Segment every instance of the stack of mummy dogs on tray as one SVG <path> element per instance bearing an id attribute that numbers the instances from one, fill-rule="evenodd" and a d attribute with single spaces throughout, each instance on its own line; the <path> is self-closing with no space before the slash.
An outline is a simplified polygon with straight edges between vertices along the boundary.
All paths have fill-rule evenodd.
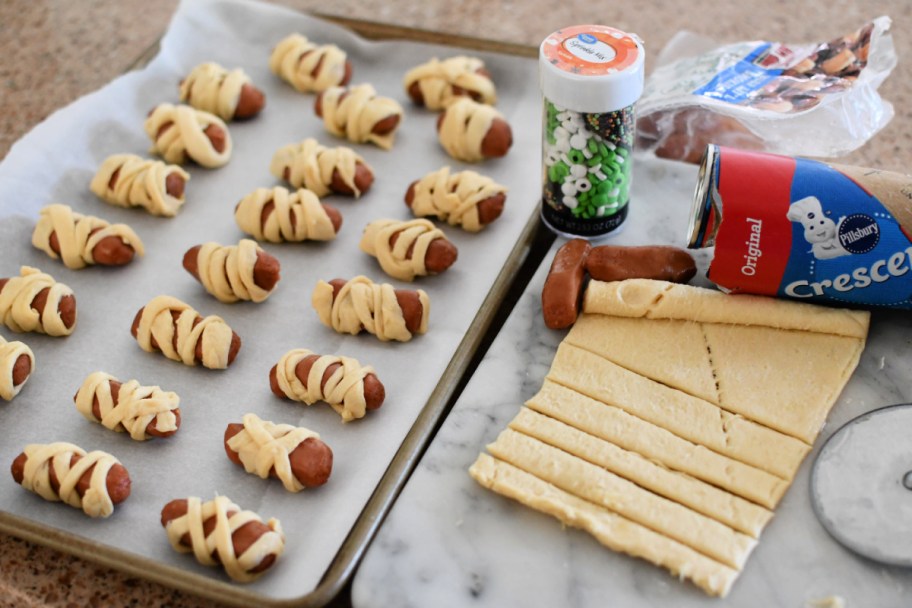
<path id="1" fill-rule="evenodd" d="M 330 147 L 312 138 L 277 149 L 268 170 L 291 187 L 262 187 L 242 197 L 233 212 L 237 227 L 252 238 L 228 246 L 208 241 L 192 247 L 183 256 L 183 268 L 220 302 L 263 302 L 275 292 L 280 279 L 280 262 L 258 244 L 333 240 L 343 224 L 340 211 L 319 199 L 330 194 L 362 198 L 374 183 L 375 173 L 358 152 L 344 146 Z M 124 152 L 104 159 L 89 187 L 104 202 L 121 207 L 138 207 L 155 216 L 174 218 L 184 205 L 190 174 L 180 166 L 189 163 L 213 170 L 228 164 L 234 146 L 227 122 L 253 119 L 266 107 L 265 95 L 241 69 L 230 70 L 210 61 L 194 67 L 178 85 L 179 104 L 163 103 L 149 111 L 144 127 L 159 161 Z M 391 277 L 405 281 L 446 271 L 457 260 L 457 249 L 428 217 L 474 232 L 481 231 L 502 214 L 507 189 L 477 172 L 442 167 L 409 184 L 404 199 L 415 220 L 377 219 L 366 226 L 359 246 Z M 354 69 L 343 50 L 292 34 L 275 45 L 268 63 L 273 73 L 302 93 L 316 93 L 314 109 L 330 135 L 390 150 L 404 113 L 397 100 L 379 95 L 371 84 L 349 85 Z M 494 83 L 481 61 L 467 56 L 427 62 L 406 73 L 404 94 L 416 104 L 441 113 L 436 124 L 440 146 L 456 160 L 475 163 L 505 155 L 513 142 L 509 125 L 497 110 Z M 278 520 L 265 521 L 220 495 L 208 502 L 195 497 L 172 500 L 163 507 L 160 518 L 172 546 L 208 565 L 220 564 L 232 579 L 247 583 L 270 568 L 283 551 L 285 537 Z M 114 455 L 59 441 L 27 445 L 11 465 L 13 480 L 49 501 L 63 501 L 93 517 L 107 517 L 130 495 L 131 477 Z M 383 341 L 406 341 L 428 330 L 430 298 L 424 290 L 401 289 L 362 276 L 317 282 L 311 301 L 321 322 L 341 334 L 371 333 Z M 334 454 L 314 430 L 268 421 L 249 413 L 225 428 L 223 442 L 227 457 L 253 475 L 277 478 L 290 493 L 323 485 L 330 477 Z M 326 402 L 348 423 L 381 406 L 387 392 L 372 368 L 344 355 L 323 355 L 299 347 L 286 353 L 268 372 L 269 387 L 276 396 L 308 404 Z M 221 317 L 203 315 L 177 298 L 160 294 L 139 309 L 130 330 L 140 348 L 191 366 L 225 370 L 239 354 L 242 340 Z M 181 426 L 180 398 L 176 393 L 132 379 L 122 381 L 100 370 L 89 373 L 73 397 L 78 412 L 86 419 L 138 441 L 174 436 Z M 124 266 L 145 253 L 141 238 L 128 226 L 78 212 L 60 203 L 43 208 L 31 238 L 34 246 L 74 271 L 91 265 Z M 20 276 L 0 280 L 0 321 L 13 331 L 67 336 L 76 329 L 76 303 L 74 291 L 36 268 L 22 266 Z M 26 344 L 0 339 L 0 399 L 14 399 L 35 369 L 35 356 Z"/>

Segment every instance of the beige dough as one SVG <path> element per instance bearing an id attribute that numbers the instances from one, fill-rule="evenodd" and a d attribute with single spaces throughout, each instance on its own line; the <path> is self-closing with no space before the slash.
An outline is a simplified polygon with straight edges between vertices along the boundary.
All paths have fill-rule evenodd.
<path id="1" fill-rule="evenodd" d="M 225 121 L 232 120 L 236 111 L 242 87 L 252 81 L 242 69 L 229 70 L 216 63 L 208 62 L 197 65 L 187 76 L 180 85 L 179 93 L 181 102 L 187 103 L 195 108 L 218 116 Z"/>
<path id="2" fill-rule="evenodd" d="M 607 360 L 565 342 L 559 347 L 547 378 L 598 400 L 619 407 L 632 414 L 661 426 L 682 437 L 725 455 L 778 476 L 785 480 L 791 480 L 810 448 L 806 443 L 728 412 L 709 402 L 696 398 L 620 367 Z"/>
<path id="3" fill-rule="evenodd" d="M 271 54 L 269 64 L 271 71 L 293 86 L 297 90 L 303 92 L 319 92 L 340 84 L 344 80 L 345 74 L 346 53 L 333 44 L 316 45 L 301 34 L 292 34 L 280 41 Z"/>
<path id="4" fill-rule="evenodd" d="M 289 456 L 301 443 L 310 438 L 320 439 L 319 434 L 303 427 L 297 427 L 287 424 L 276 424 L 261 419 L 252 412 L 243 416 L 243 429 L 228 440 L 228 447 L 237 454 L 247 472 L 258 475 L 261 479 L 267 479 L 273 467 L 277 477 L 289 492 L 297 493 L 305 488 L 294 475 L 292 471 Z"/>
<path id="5" fill-rule="evenodd" d="M 634 451 L 630 451 L 530 409 L 524 407 L 509 424 L 509 428 L 547 444 L 626 479 L 645 489 L 678 503 L 755 539 L 772 516 L 772 512 L 762 507 L 688 475 L 667 468 Z"/>
<path id="6" fill-rule="evenodd" d="M 403 111 L 399 103 L 390 98 L 378 96 L 373 86 L 368 83 L 351 87 L 333 87 L 324 91 L 322 99 L 322 115 L 325 128 L 333 135 L 346 138 L 355 143 L 373 143 L 386 150 L 391 149 L 394 141 L 395 130 L 383 135 L 373 133 L 374 126 L 381 121 L 394 115 L 399 117 L 400 125 L 403 115 Z"/>
<path id="7" fill-rule="evenodd" d="M 273 188 L 259 188 L 243 198 L 235 210 L 235 219 L 239 228 L 259 241 L 279 242 L 299 242 L 308 240 L 329 241 L 337 236 L 331 220 L 314 192 L 301 188 L 292 193 L 282 187 L 278 186 Z M 261 218 L 264 206 L 274 202 L 274 207 L 264 223 Z"/>
<path id="8" fill-rule="evenodd" d="M 153 142 L 151 152 L 160 155 L 169 163 L 182 164 L 190 160 L 206 168 L 219 168 L 229 161 L 232 150 L 232 141 L 226 124 L 217 116 L 185 105 L 174 105 L 165 103 L 157 106 L 146 120 L 144 127 L 146 133 Z M 225 132 L 225 146 L 222 152 L 217 151 L 204 131 L 211 125 L 215 125 Z M 161 128 L 169 122 L 170 126 L 160 133 Z"/>
<path id="9" fill-rule="evenodd" d="M 323 281 L 319 281 L 312 295 L 312 304 L 323 324 L 338 332 L 356 335 L 363 330 L 373 334 L 383 341 L 409 341 L 413 336 L 406 326 L 402 310 L 397 300 L 394 287 L 389 284 L 376 284 L 366 277 L 358 276 L 346 282 L 334 300 L 332 284 Z M 430 302 L 426 293 L 419 289 L 417 293 L 422 309 L 420 325 L 416 333 L 423 334 L 427 331 Z"/>
<path id="10" fill-rule="evenodd" d="M 642 279 L 631 279 L 620 282 L 591 281 L 585 293 L 583 308 L 584 312 L 626 317 L 640 317 L 654 319 L 677 319 L 701 322 L 740 325 L 757 325 L 774 328 L 830 334 L 865 339 L 871 314 L 865 311 L 831 308 L 799 302 L 794 302 L 761 296 L 727 294 L 714 290 L 661 281 Z"/>
<path id="11" fill-rule="evenodd" d="M 427 251 L 432 241 L 441 238 L 446 239 L 445 234 L 427 219 L 418 219 L 407 221 L 382 219 L 371 222 L 365 229 L 360 244 L 360 249 L 371 256 L 376 257 L 382 269 L 391 277 L 405 281 L 411 281 L 417 276 L 427 276 L 429 272 L 425 265 Z M 391 246 L 390 241 L 394 234 L 399 234 L 395 244 Z M 411 248 L 411 258 L 407 256 Z"/>
<path id="12" fill-rule="evenodd" d="M 361 366 L 357 360 L 348 357 L 332 355 L 323 355 L 314 361 L 309 371 L 306 386 L 299 380 L 295 373 L 296 367 L 302 360 L 316 353 L 306 349 L 295 349 L 288 352 L 279 360 L 276 370 L 276 379 L 281 390 L 288 398 L 310 405 L 320 401 L 328 403 L 342 417 L 343 423 L 364 417 L 366 410 L 366 402 L 364 394 L 364 378 L 375 371 L 371 366 Z M 327 368 L 336 363 L 341 364 L 323 385 L 322 380 Z"/>
<path id="13" fill-rule="evenodd" d="M 28 380 L 28 378 L 35 369 L 35 361 L 34 354 L 28 346 L 20 341 L 7 341 L 0 335 L 0 398 L 10 401 L 17 396 Z M 18 385 L 13 385 L 13 374 L 16 363 L 23 354 L 30 360 L 29 375 Z"/>
<path id="14" fill-rule="evenodd" d="M 721 488 L 730 493 L 770 509 L 777 505 L 788 486 L 788 482 L 763 470 L 743 463 L 682 438 L 659 426 L 642 419 L 614 406 L 608 405 L 546 379 L 540 391 L 526 403 L 526 407 L 553 418 L 582 431 L 610 442 L 624 449 L 637 453 L 669 469 L 681 472 Z"/>
<path id="15" fill-rule="evenodd" d="M 143 441 L 151 437 L 146 432 L 148 425 L 154 420 L 159 431 L 164 432 L 178 430 L 176 415 L 173 411 L 179 407 L 179 398 L 176 393 L 162 390 L 157 386 L 142 386 L 135 379 L 121 384 L 118 395 L 118 400 L 115 404 L 111 391 L 111 381 L 118 382 L 115 377 L 103 372 L 93 372 L 85 380 L 77 392 L 74 399 L 78 411 L 88 420 L 98 422 L 107 428 L 119 432 L 128 432 L 133 440 Z M 101 419 L 96 418 L 93 412 L 93 402 L 97 398 Z"/>
<path id="16" fill-rule="evenodd" d="M 202 366 L 211 369 L 224 369 L 228 367 L 228 360 L 233 333 L 230 327 L 219 317 L 213 315 L 202 318 L 200 322 L 194 326 L 194 321 L 201 315 L 189 305 L 171 296 L 156 296 L 143 309 L 137 329 L 136 338 L 141 348 L 148 352 L 160 352 L 169 359 L 181 362 L 189 366 L 196 366 L 195 351 L 198 342 L 202 341 Z M 151 345 L 153 337 L 160 348 L 156 349 Z M 176 321 L 172 318 L 172 312 L 178 312 L 178 317 Z M 176 334 L 176 349 L 173 341 Z"/>
<path id="17" fill-rule="evenodd" d="M 259 303 L 265 301 L 275 289 L 268 291 L 258 286 L 255 282 L 254 271 L 258 256 L 262 250 L 255 241 L 248 239 L 241 239 L 237 245 L 223 246 L 213 242 L 204 243 L 197 252 L 198 272 L 202 284 L 208 292 L 221 302 L 232 303 L 241 300 Z"/>
<path id="18" fill-rule="evenodd" d="M 144 207 L 151 215 L 173 217 L 185 202 L 185 196 L 175 197 L 167 192 L 166 180 L 169 175 L 177 173 L 186 184 L 191 176 L 180 167 L 155 160 L 147 160 L 133 154 L 119 154 L 110 156 L 104 161 L 91 181 L 90 190 L 105 202 L 122 207 Z M 117 180 L 113 188 L 108 185 L 116 172 Z"/>
<path id="19" fill-rule="evenodd" d="M 94 451 L 87 453 L 76 445 L 63 442 L 47 444 L 28 444 L 23 451 L 27 457 L 25 464 L 21 486 L 52 502 L 62 501 L 75 508 L 81 508 L 89 517 L 109 517 L 113 512 L 114 506 L 107 489 L 106 482 L 108 473 L 113 466 L 120 463 L 114 456 L 102 451 Z M 76 485 L 85 472 L 93 466 L 88 489 L 81 498 L 76 489 Z M 60 487 L 55 491 L 51 486 L 50 473 L 52 466 Z M 81 457 L 74 465 L 70 464 L 73 454 Z"/>
<path id="20" fill-rule="evenodd" d="M 585 530 L 610 549 L 641 558 L 667 569 L 678 578 L 690 580 L 708 594 L 725 597 L 738 575 L 738 571 L 709 558 L 689 547 L 595 504 L 577 497 L 515 467 L 482 453 L 468 471 L 480 485 L 543 513 L 553 516 L 565 525 Z"/>
<path id="21" fill-rule="evenodd" d="M 487 446 L 488 452 L 497 459 L 507 462 L 563 490 L 650 528 L 730 567 L 740 570 L 756 543 L 753 539 L 675 502 L 661 497 L 600 467 L 518 432 L 508 429 L 500 434 L 495 442 Z"/>
<path id="22" fill-rule="evenodd" d="M 438 133 L 438 138 L 441 144 L 448 154 L 455 159 L 467 162 L 478 162 L 484 160 L 482 152 L 482 143 L 496 117 L 503 119 L 503 115 L 491 106 L 478 103 L 466 97 L 462 97 L 449 105 L 444 114 Z"/>
<path id="23" fill-rule="evenodd" d="M 74 212 L 68 205 L 53 204 L 43 208 L 40 212 L 39 218 L 32 235 L 32 245 L 50 255 L 52 259 L 60 259 L 69 269 L 80 269 L 96 263 L 93 253 L 96 246 L 103 238 L 116 237 L 134 249 L 136 254 L 142 256 L 144 252 L 142 241 L 130 227 L 124 224 L 111 224 L 103 219 Z M 52 233 L 56 233 L 60 251 L 59 255 L 51 249 L 50 240 Z"/>
<path id="24" fill-rule="evenodd" d="M 51 276 L 29 266 L 21 266 L 20 276 L 10 278 L 0 291 L 0 321 L 15 332 L 37 332 L 57 337 L 70 335 L 75 329 L 76 322 L 68 329 L 64 323 L 59 310 L 60 301 L 67 296 L 75 297 L 72 290 L 64 284 L 56 282 Z M 45 308 L 41 314 L 31 307 L 32 300 L 46 287 L 48 290 Z"/>
<path id="25" fill-rule="evenodd" d="M 362 193 L 355 184 L 356 164 L 360 164 L 372 171 L 362 157 L 347 147 L 337 147 L 331 148 L 321 145 L 315 138 L 308 138 L 299 143 L 286 145 L 275 152 L 270 165 L 270 173 L 280 179 L 284 179 L 287 171 L 289 184 L 296 188 L 305 188 L 320 197 L 332 194 L 331 186 L 333 173 L 337 172 L 342 181 L 353 191 L 356 198 Z"/>
<path id="26" fill-rule="evenodd" d="M 187 497 L 187 514 L 167 522 L 166 531 L 170 544 L 177 551 L 183 553 L 193 552 L 198 562 L 208 566 L 221 565 L 232 579 L 239 582 L 252 582 L 264 573 L 251 573 L 267 555 L 275 555 L 276 559 L 284 552 L 285 536 L 279 521 L 271 518 L 266 524 L 271 530 L 262 535 L 240 555 L 236 554 L 232 537 L 233 533 L 241 527 L 253 521 L 263 522 L 255 512 L 243 510 L 225 496 L 216 496 L 215 500 L 203 502 L 197 497 Z M 211 517 L 215 517 L 215 527 L 206 536 L 202 524 Z M 192 548 L 181 544 L 180 539 L 185 534 L 189 534 Z M 213 553 L 218 556 L 218 561 L 212 558 Z"/>
<path id="27" fill-rule="evenodd" d="M 478 69 L 484 69 L 484 63 L 480 59 L 466 56 L 456 56 L 440 61 L 435 58 L 408 71 L 404 79 L 404 87 L 407 93 L 414 82 L 418 82 L 425 106 L 432 110 L 441 110 L 458 97 L 468 94 L 481 103 L 492 105 L 497 101 L 495 87 L 490 78 L 478 73 Z M 457 89 L 463 90 L 461 94 L 455 93 Z"/>
<path id="28" fill-rule="evenodd" d="M 459 226 L 470 232 L 477 232 L 486 226 L 479 221 L 478 203 L 499 194 L 506 194 L 507 188 L 495 182 L 490 178 L 468 170 L 457 172 L 451 172 L 449 167 L 444 167 L 436 171 L 429 173 L 416 183 L 411 210 L 416 217 L 435 217 L 447 221 L 450 225 Z"/>

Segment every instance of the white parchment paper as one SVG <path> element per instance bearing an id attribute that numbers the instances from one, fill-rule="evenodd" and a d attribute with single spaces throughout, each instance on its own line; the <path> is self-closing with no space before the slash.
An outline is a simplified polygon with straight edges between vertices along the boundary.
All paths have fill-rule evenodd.
<path id="1" fill-rule="evenodd" d="M 227 495 L 243 507 L 281 520 L 288 536 L 286 553 L 271 572 L 247 588 L 270 598 L 297 598 L 313 591 L 448 364 L 537 202 L 539 191 L 540 102 L 535 60 L 480 53 L 498 85 L 499 108 L 513 127 L 514 145 L 507 157 L 474 167 L 510 188 L 504 215 L 483 232 L 474 235 L 443 226 L 459 250 L 459 261 L 443 275 L 416 280 L 431 297 L 430 331 L 408 343 L 383 343 L 369 335 L 341 336 L 321 325 L 309 302 L 316 280 L 363 274 L 404 287 L 384 275 L 374 259 L 357 249 L 361 231 L 368 222 L 381 217 L 410 218 L 402 199 L 410 182 L 446 164 L 457 170 L 468 167 L 447 157 L 435 139 L 435 114 L 411 105 L 401 85 L 406 69 L 432 58 L 459 54 L 452 48 L 403 42 L 368 42 L 340 28 L 281 8 L 233 0 L 184 0 L 163 40 L 161 52 L 145 69 L 124 76 L 53 115 L 16 144 L 0 167 L 0 277 L 15 276 L 21 264 L 37 266 L 73 288 L 79 301 L 76 333 L 63 339 L 0 330 L 7 339 L 22 339 L 35 351 L 38 368 L 16 401 L 0 404 L 0 463 L 11 463 L 27 442 L 71 441 L 88 450 L 103 449 L 116 455 L 131 472 L 133 495 L 108 520 L 91 520 L 73 508 L 45 501 L 19 487 L 8 477 L 0 482 L 0 509 L 183 569 L 228 581 L 220 570 L 204 567 L 171 549 L 159 521 L 160 508 L 173 497 Z M 349 145 L 362 154 L 377 173 L 373 189 L 359 200 L 329 196 L 345 218 L 339 237 L 334 242 L 263 246 L 282 262 L 282 279 L 272 297 L 263 304 L 220 304 L 180 267 L 185 250 L 208 239 L 231 245 L 243 236 L 232 219 L 235 202 L 256 187 L 277 184 L 267 169 L 274 150 L 310 135 L 329 145 Z M 229 124 L 235 148 L 229 165 L 214 171 L 191 166 L 186 204 L 175 219 L 155 218 L 141 210 L 116 208 L 99 201 L 87 186 L 104 157 L 125 151 L 147 156 L 150 143 L 141 128 L 147 112 L 159 102 L 177 102 L 177 83 L 193 66 L 205 60 L 244 69 L 267 95 L 266 110 L 253 121 Z M 268 54 L 277 40 L 294 31 L 344 47 L 354 65 L 353 83 L 372 82 L 381 94 L 398 99 L 407 112 L 392 151 L 340 141 L 327 134 L 313 111 L 314 96 L 299 94 L 268 71 Z M 322 488 L 289 495 L 278 482 L 249 475 L 226 458 L 221 442 L 225 427 L 250 410 L 267 420 L 306 426 L 320 433 L 336 454 L 331 480 Z M 325 403 L 308 407 L 272 396 L 266 374 L 284 352 L 295 347 L 347 355 L 374 366 L 388 393 L 383 408 L 347 425 Z M 177 296 L 205 315 L 216 314 L 225 319 L 244 341 L 237 361 L 225 372 L 191 368 L 139 349 L 129 330 L 136 311 L 159 293 Z M 148 255 L 123 268 L 70 271 L 29 244 L 38 209 L 52 202 L 67 203 L 80 212 L 130 224 L 143 239 Z M 83 419 L 71 400 L 84 378 L 96 369 L 180 394 L 183 425 L 175 437 L 139 443 Z"/>

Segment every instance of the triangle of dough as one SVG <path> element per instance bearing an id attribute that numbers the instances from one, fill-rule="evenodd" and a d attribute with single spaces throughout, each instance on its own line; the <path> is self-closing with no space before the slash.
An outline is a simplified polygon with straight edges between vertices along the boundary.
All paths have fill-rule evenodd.
<path id="1" fill-rule="evenodd" d="M 658 319 L 654 320 L 618 317 L 595 314 L 582 314 L 566 337 L 565 341 L 595 353 L 620 366 L 661 383 L 714 403 L 719 403 L 718 392 L 703 333 L 701 324 L 689 321 Z"/>
<path id="2" fill-rule="evenodd" d="M 811 444 L 821 429 L 828 414 L 858 362 L 864 342 L 856 338 L 817 333 L 792 331 L 761 327 L 705 324 L 703 328 L 707 338 L 720 391 L 719 403 L 723 408 Z"/>

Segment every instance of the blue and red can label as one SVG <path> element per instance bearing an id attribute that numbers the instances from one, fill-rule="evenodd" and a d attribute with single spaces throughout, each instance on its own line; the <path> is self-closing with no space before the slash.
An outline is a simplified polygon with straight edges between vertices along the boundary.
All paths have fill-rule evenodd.
<path id="1" fill-rule="evenodd" d="M 708 246 L 714 239 L 715 251 L 707 278 L 732 293 L 750 293 L 839 305 L 855 305 L 912 308 L 912 242 L 908 224 L 912 218 L 912 177 L 853 167 L 842 167 L 811 160 L 721 148 L 716 148 L 705 192 L 710 207 L 705 214 L 698 246 Z"/>

